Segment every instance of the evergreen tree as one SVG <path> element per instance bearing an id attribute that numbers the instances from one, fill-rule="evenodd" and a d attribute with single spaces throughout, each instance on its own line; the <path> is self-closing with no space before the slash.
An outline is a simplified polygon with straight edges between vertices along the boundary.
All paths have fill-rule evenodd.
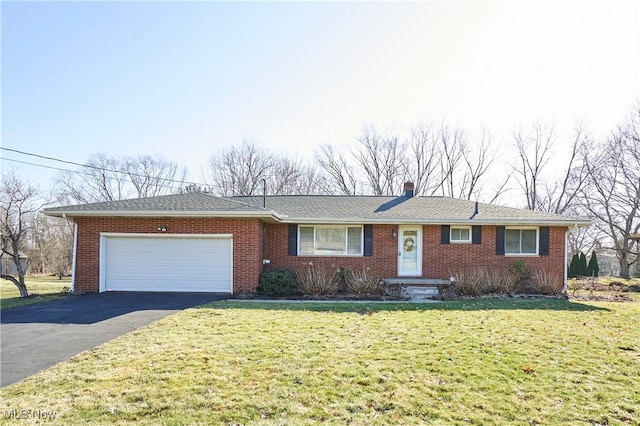
<path id="1" fill-rule="evenodd" d="M 595 250 L 593 250 L 590 259 L 588 263 L 588 275 L 591 276 L 597 277 L 599 272 L 599 268 L 596 254 Z"/>
<path id="2" fill-rule="evenodd" d="M 587 276 L 589 275 L 587 262 L 585 254 L 581 251 L 579 255 L 579 260 L 578 275 L 583 276 Z"/>
<path id="3" fill-rule="evenodd" d="M 568 278 L 575 278 L 578 274 L 577 270 L 578 268 L 579 261 L 579 257 L 577 253 L 576 252 L 573 256 L 569 265 L 568 274 Z"/>

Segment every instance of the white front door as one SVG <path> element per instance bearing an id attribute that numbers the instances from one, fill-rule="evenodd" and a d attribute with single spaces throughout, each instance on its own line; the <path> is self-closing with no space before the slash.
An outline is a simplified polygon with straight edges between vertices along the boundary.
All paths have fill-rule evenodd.
<path id="1" fill-rule="evenodd" d="M 398 276 L 422 276 L 422 226 L 400 226 L 398 233 Z"/>

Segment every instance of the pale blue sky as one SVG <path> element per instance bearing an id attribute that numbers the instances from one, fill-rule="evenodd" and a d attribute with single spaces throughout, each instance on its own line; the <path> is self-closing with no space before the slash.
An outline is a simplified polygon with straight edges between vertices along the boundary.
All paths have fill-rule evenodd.
<path id="1" fill-rule="evenodd" d="M 408 3 L 209 2 L 2 2 L 2 146 L 83 163 L 92 153 L 105 152 L 114 155 L 157 154 L 189 167 L 191 180 L 199 180 L 199 169 L 214 151 L 249 138 L 279 151 L 310 159 L 319 143 L 350 144 L 365 123 L 401 130 L 422 120 L 447 118 L 473 130 L 483 125 L 504 136 L 515 126 L 537 120 L 554 121 L 559 128 L 569 128 L 575 119 L 584 120 L 596 134 L 604 133 L 625 118 L 640 95 L 640 2 L 412 2 Z M 34 167 L 14 164 L 22 176 L 38 178 L 54 174 Z M 0 152 L 1 157 L 35 161 L 26 157 Z"/>

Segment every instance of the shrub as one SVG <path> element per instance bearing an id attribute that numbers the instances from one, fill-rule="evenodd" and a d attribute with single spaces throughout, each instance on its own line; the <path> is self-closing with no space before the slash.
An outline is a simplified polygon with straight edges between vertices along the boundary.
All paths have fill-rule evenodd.
<path id="1" fill-rule="evenodd" d="M 578 274 L 579 266 L 579 257 L 577 253 L 575 253 L 572 257 L 571 261 L 568 268 L 568 278 L 576 278 Z"/>
<path id="2" fill-rule="evenodd" d="M 514 276 L 516 281 L 515 286 L 518 291 L 523 291 L 528 286 L 533 275 L 532 271 L 528 268 L 523 260 L 519 260 L 509 265 L 509 270 Z"/>
<path id="3" fill-rule="evenodd" d="M 259 284 L 257 287 L 257 292 L 262 295 L 271 296 L 289 296 L 296 293 L 297 289 L 295 274 L 291 270 L 285 269 L 275 269 L 264 272 L 260 277 Z"/>
<path id="4" fill-rule="evenodd" d="M 340 268 L 321 266 L 316 266 L 312 263 L 308 264 L 296 270 L 296 274 L 298 286 L 304 295 L 321 295 L 334 294 L 339 291 L 341 284 Z"/>
<path id="5" fill-rule="evenodd" d="M 347 290 L 350 293 L 361 295 L 381 295 L 384 291 L 384 283 L 379 276 L 371 272 L 370 268 L 364 268 L 363 266 L 362 270 L 347 270 L 345 273 L 345 279 Z"/>
<path id="6" fill-rule="evenodd" d="M 597 259 L 596 251 L 594 250 L 593 249 L 590 259 L 588 263 L 587 268 L 588 275 L 594 277 L 598 277 L 599 273 L 599 267 Z"/>
<path id="7" fill-rule="evenodd" d="M 537 270 L 533 275 L 533 276 L 529 283 L 534 293 L 544 295 L 553 295 L 560 294 L 563 288 L 563 284 L 561 279 L 545 270 Z"/>
<path id="8" fill-rule="evenodd" d="M 482 270 L 484 277 L 483 290 L 483 294 L 510 294 L 514 293 L 519 282 L 519 276 L 506 269 L 497 267 Z"/>
<path id="9" fill-rule="evenodd" d="M 484 273 L 476 268 L 474 269 L 461 269 L 453 272 L 451 275 L 455 280 L 452 290 L 458 295 L 469 296 L 477 296 L 483 293 L 482 292 L 484 278 Z"/>
<path id="10" fill-rule="evenodd" d="M 518 283 L 517 275 L 506 269 L 497 267 L 489 268 L 479 267 L 477 268 L 469 268 L 460 270 L 451 274 L 456 279 L 452 289 L 457 295 L 472 296 L 476 296 L 488 294 L 510 294 L 514 292 Z"/>

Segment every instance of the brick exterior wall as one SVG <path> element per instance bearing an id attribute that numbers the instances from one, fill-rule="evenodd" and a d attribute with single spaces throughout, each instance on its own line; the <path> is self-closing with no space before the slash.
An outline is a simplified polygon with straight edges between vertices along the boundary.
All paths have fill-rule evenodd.
<path id="1" fill-rule="evenodd" d="M 100 232 L 121 233 L 159 233 L 157 229 L 159 225 L 166 225 L 168 230 L 165 234 L 233 234 L 233 289 L 234 293 L 245 291 L 255 291 L 262 268 L 263 234 L 261 221 L 257 219 L 178 218 L 134 218 L 112 217 L 99 218 L 91 217 L 79 217 L 74 219 L 78 225 L 75 282 L 75 290 L 78 294 L 99 292 L 99 264 Z"/>
<path id="2" fill-rule="evenodd" d="M 496 226 L 483 226 L 481 245 L 465 244 L 441 244 L 441 225 L 422 225 L 423 242 L 422 265 L 422 278 L 449 279 L 451 271 L 464 266 L 507 266 L 519 260 L 524 260 L 527 267 L 533 270 L 544 269 L 555 275 L 564 282 L 564 270 L 565 258 L 564 248 L 566 227 L 551 227 L 549 238 L 549 255 L 541 256 L 512 256 L 496 255 Z M 288 224 L 267 224 L 265 231 L 265 258 L 271 259 L 270 268 L 282 268 L 295 269 L 311 262 L 315 265 L 323 265 L 331 267 L 344 267 L 356 269 L 368 267 L 374 272 L 386 278 L 397 277 L 398 237 L 392 237 L 392 231 L 397 230 L 397 225 L 373 225 L 373 256 L 367 257 L 288 256 L 287 251 Z"/>
<path id="3" fill-rule="evenodd" d="M 288 239 L 288 224 L 263 223 L 257 219 L 172 218 L 77 217 L 78 232 L 75 279 L 75 290 L 78 294 L 99 292 L 99 265 L 100 233 L 158 233 L 158 225 L 167 225 L 167 234 L 233 234 L 233 293 L 255 291 L 260 274 L 263 270 L 262 258 L 271 259 L 268 268 L 282 268 L 295 269 L 311 262 L 317 265 L 358 269 L 368 267 L 373 272 L 385 278 L 397 277 L 398 239 L 391 234 L 399 228 L 395 225 L 373 224 L 373 256 L 366 257 L 291 256 L 287 255 Z M 441 227 L 437 225 L 422 225 L 423 240 L 422 277 L 448 279 L 451 271 L 462 266 L 507 266 L 522 259 L 531 270 L 545 269 L 564 281 L 564 237 L 567 227 L 551 227 L 549 238 L 549 255 L 532 257 L 495 255 L 496 226 L 482 226 L 482 244 L 441 244 Z"/>
<path id="4" fill-rule="evenodd" d="M 265 258 L 271 259 L 270 268 L 277 268 L 296 269 L 312 261 L 314 265 L 332 267 L 343 267 L 357 269 L 368 267 L 375 273 L 384 277 L 395 277 L 397 273 L 397 238 L 392 238 L 392 230 L 397 229 L 395 225 L 373 225 L 373 255 L 369 257 L 339 257 L 317 256 L 288 256 L 288 224 L 267 224 L 265 228 Z"/>

